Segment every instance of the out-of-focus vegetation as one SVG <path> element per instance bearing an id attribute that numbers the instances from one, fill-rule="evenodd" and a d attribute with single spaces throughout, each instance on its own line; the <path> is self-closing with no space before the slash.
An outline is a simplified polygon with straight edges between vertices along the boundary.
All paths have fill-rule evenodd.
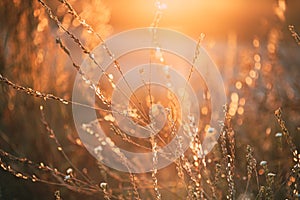
<path id="1" fill-rule="evenodd" d="M 0 199 L 60 199 L 60 195 L 63 199 L 130 199 L 134 197 L 144 199 L 159 199 L 160 193 L 163 199 L 226 199 L 253 199 L 282 198 L 296 199 L 299 194 L 300 166 L 299 162 L 300 130 L 300 65 L 300 49 L 299 43 L 300 19 L 297 15 L 299 4 L 294 1 L 266 1 L 269 13 L 258 13 L 253 20 L 260 19 L 255 23 L 249 24 L 250 28 L 242 22 L 229 28 L 209 29 L 215 25 L 203 26 L 203 30 L 197 26 L 197 19 L 188 22 L 187 33 L 202 31 L 207 35 L 202 44 L 219 67 L 225 81 L 228 104 L 225 114 L 221 137 L 214 150 L 203 159 L 195 156 L 193 150 L 170 166 L 155 173 L 139 174 L 135 175 L 118 172 L 99 163 L 85 149 L 77 134 L 73 123 L 71 105 L 40 95 L 29 88 L 65 99 L 71 99 L 74 78 L 77 72 L 73 64 L 79 64 L 85 56 L 81 49 L 49 16 L 42 1 L 14 1 L 0 1 L 0 72 L 1 76 L 0 95 L 0 147 L 1 151 L 0 156 L 3 170 L 0 171 Z M 98 33 L 104 38 L 113 32 L 114 22 L 121 29 L 115 18 L 110 25 L 110 13 L 114 14 L 114 3 L 96 0 L 81 1 L 77 0 L 70 1 L 70 5 L 80 14 L 80 19 L 70 12 L 67 1 L 45 1 L 65 28 L 76 36 L 90 50 L 101 42 L 97 36 L 83 26 L 83 18 Z M 201 114 L 208 115 L 209 107 L 201 107 Z M 14 83 L 28 88 L 13 89 Z M 27 158 L 37 164 L 11 156 L 5 152 L 20 158 Z M 74 60 L 70 60 L 66 52 L 71 53 Z M 289 25 L 294 25 L 293 29 L 289 31 Z M 71 162 L 63 156 L 65 152 Z M 122 136 L 115 135 L 113 139 L 117 139 Z M 203 15 L 199 21 L 206 20 Z M 43 114 L 39 105 L 43 105 Z M 205 132 L 204 126 L 200 133 Z"/>

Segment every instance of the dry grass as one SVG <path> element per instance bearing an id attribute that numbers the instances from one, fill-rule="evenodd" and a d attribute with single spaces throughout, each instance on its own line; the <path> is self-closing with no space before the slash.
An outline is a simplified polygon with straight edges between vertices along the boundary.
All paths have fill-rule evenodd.
<path id="1" fill-rule="evenodd" d="M 168 128 L 156 136 L 152 135 L 149 140 L 143 141 L 125 134 L 111 118 L 109 114 L 111 105 L 108 88 L 102 88 L 100 83 L 93 83 L 77 63 L 78 52 L 92 61 L 104 75 L 103 83 L 113 88 L 115 83 L 108 72 L 104 70 L 90 50 L 95 46 L 94 39 L 103 44 L 105 36 L 99 33 L 107 24 L 96 25 L 87 23 L 88 19 L 83 18 L 78 11 L 81 5 L 64 0 L 55 2 L 40 1 L 22 4 L 17 1 L 0 3 L 0 7 L 16 11 L 19 15 L 3 23 L 12 29 L 2 31 L 1 36 L 7 34 L 6 39 L 1 41 L 1 45 L 6 53 L 1 51 L 0 84 L 0 103 L 1 116 L 0 129 L 0 167 L 14 176 L 3 176 L 0 186 L 0 199 L 19 198 L 15 188 L 22 187 L 31 191 L 24 194 L 25 198 L 37 199 L 41 197 L 59 199 L 247 199 L 299 199 L 300 181 L 299 124 L 300 117 L 299 92 L 300 85 L 297 81 L 299 61 L 290 66 L 290 71 L 284 68 L 290 63 L 289 57 L 297 57 L 294 52 L 300 53 L 299 48 L 286 51 L 291 54 L 286 58 L 285 53 L 280 51 L 281 41 L 294 39 L 290 45 L 299 44 L 299 36 L 293 25 L 288 27 L 291 34 L 287 40 L 279 24 L 286 25 L 282 13 L 282 3 L 276 10 L 274 18 L 279 19 L 271 25 L 267 38 L 255 36 L 248 48 L 239 51 L 237 62 L 241 71 L 235 72 L 236 68 L 229 69 L 236 75 L 228 80 L 228 105 L 224 105 L 224 120 L 220 122 L 221 130 L 218 143 L 210 153 L 206 155 L 202 152 L 201 146 L 202 136 L 212 130 L 205 125 L 209 117 L 209 105 L 202 105 L 203 123 L 198 125 L 193 123 L 193 118 L 185 124 L 171 110 L 168 116 Z M 71 100 L 69 91 L 72 86 L 67 80 L 73 80 L 76 72 L 95 93 L 99 100 L 93 109 L 97 110 L 98 120 L 82 125 L 82 129 L 100 143 L 95 150 L 98 157 L 103 158 L 102 149 L 110 147 L 113 151 L 113 157 L 121 161 L 128 169 L 129 173 L 119 172 L 100 163 L 87 152 L 72 123 L 71 105 L 87 106 Z M 152 173 L 133 174 L 130 170 L 131 162 L 119 151 L 121 147 L 154 152 Z M 178 145 L 177 153 L 181 155 L 169 166 L 163 169 L 157 170 L 157 149 L 175 137 Z M 150 96 L 148 107 L 142 107 L 141 97 L 135 95 L 132 103 L 138 110 L 131 116 L 142 125 L 150 123 L 145 111 L 154 103 L 150 95 L 154 87 L 149 85 L 146 90 Z M 174 134 L 180 123 L 184 124 L 187 133 L 192 137 L 190 148 L 182 154 L 182 138 Z M 124 78 L 124 71 L 107 46 L 103 45 L 106 52 L 111 58 L 115 72 Z M 236 46 L 236 35 L 228 35 L 228 56 L 232 55 Z M 157 0 L 158 8 L 151 26 L 157 29 L 163 13 Z M 109 139 L 98 136 L 95 126 L 98 122 L 107 129 Z M 204 42 L 201 34 L 195 54 L 195 60 L 200 44 L 213 52 L 213 47 Z M 55 38 L 50 34 L 51 30 L 57 31 L 56 44 L 46 38 Z M 24 30 L 8 35 L 23 24 L 29 25 Z M 193 66 L 190 67 L 187 80 L 192 81 Z M 19 184 L 14 177 L 25 180 Z M 98 11 L 105 13 L 105 9 L 100 6 Z M 75 67 L 75 72 L 68 68 L 65 66 Z M 9 186 L 5 186 L 6 179 L 10 181 Z M 176 104 L 171 98 L 168 103 Z M 226 63 L 233 62 L 229 57 Z M 223 73 L 228 69 L 220 68 Z M 154 44 L 156 36 L 154 32 L 153 39 Z M 28 41 L 24 41 L 24 37 L 28 37 Z M 283 80 L 278 80 L 279 75 Z M 54 79 L 48 77 L 53 75 Z"/>

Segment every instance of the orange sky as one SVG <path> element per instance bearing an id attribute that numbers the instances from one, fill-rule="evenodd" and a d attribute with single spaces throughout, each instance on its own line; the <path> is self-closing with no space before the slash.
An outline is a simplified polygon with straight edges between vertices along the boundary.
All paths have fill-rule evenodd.
<path id="1" fill-rule="evenodd" d="M 234 30 L 238 32 L 241 31 L 245 33 L 252 32 L 256 29 L 259 31 L 264 31 L 264 27 L 268 21 L 269 17 L 273 14 L 274 6 L 276 5 L 276 1 L 272 0 L 254 0 L 250 1 L 246 0 L 229 0 L 225 1 L 221 0 L 212 0 L 208 1 L 200 0 L 164 0 L 168 7 L 165 11 L 161 21 L 160 26 L 174 29 L 185 33 L 193 37 L 197 37 L 201 32 L 205 32 L 207 34 L 219 35 Z M 153 19 L 155 12 L 154 1 L 148 0 L 120 0 L 114 1 L 108 0 L 104 0 L 105 4 L 111 9 L 111 25 L 113 26 L 114 32 L 118 32 L 129 29 L 134 28 L 149 26 Z"/>

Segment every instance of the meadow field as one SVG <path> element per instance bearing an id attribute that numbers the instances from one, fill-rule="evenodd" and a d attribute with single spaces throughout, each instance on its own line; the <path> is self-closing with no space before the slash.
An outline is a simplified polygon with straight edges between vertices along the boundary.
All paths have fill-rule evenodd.
<path id="1" fill-rule="evenodd" d="M 156 0 L 150 1 L 134 0 L 130 1 L 88 0 L 32 0 L 1 0 L 0 6 L 0 199 L 8 200 L 15 199 L 162 199 L 300 199 L 300 19 L 300 2 L 293 0 L 254 0 L 250 2 L 241 0 L 184 1 Z M 130 84 L 132 80 L 125 77 L 134 66 L 122 66 L 125 61 L 131 62 L 158 63 L 167 81 L 172 80 L 171 68 L 181 74 L 187 84 L 174 90 L 184 90 L 182 99 L 176 98 L 170 89 L 173 83 L 169 81 L 165 88 L 151 83 L 147 70 L 141 69 L 134 78 L 145 84 L 134 92 Z M 152 44 L 155 48 L 141 49 L 118 58 L 105 41 L 124 31 L 144 27 L 152 31 Z M 159 28 L 180 32 L 195 41 L 196 48 L 190 50 L 195 56 L 188 63 L 179 56 L 166 51 L 159 41 Z M 135 126 L 129 130 L 132 135 L 122 129 L 113 109 L 113 91 L 119 90 L 118 81 L 124 82 L 132 93 L 126 97 L 129 104 L 120 115 L 125 114 L 137 127 L 149 125 L 151 134 L 145 139 L 134 135 Z M 195 71 L 195 65 L 203 49 L 208 54 L 222 76 L 222 86 L 216 81 L 213 87 L 209 86 L 205 78 Z M 226 101 L 221 110 L 222 115 L 216 127 L 211 127 L 210 121 L 213 116 L 213 101 L 218 102 L 211 94 L 224 86 Z M 150 163 L 145 163 L 126 157 L 120 149 L 132 152 L 151 152 Z M 153 116 L 160 117 L 160 109 L 164 110 L 165 122 L 157 134 L 152 134 Z M 74 118 L 86 114 L 81 108 L 95 110 L 96 119 L 78 124 Z M 196 93 L 199 103 L 185 101 L 186 86 L 190 83 Z M 177 143 L 174 153 L 176 159 L 161 150 L 173 140 Z M 87 72 L 87 63 L 103 74 L 96 82 L 89 78 L 94 72 Z M 98 47 L 108 57 L 110 65 L 104 71 L 101 65 L 104 56 L 95 52 Z M 85 84 L 76 89 L 80 102 L 74 99 L 74 84 L 78 78 Z M 183 108 L 199 114 L 200 120 L 196 122 L 192 114 L 186 116 L 180 112 Z M 215 139 L 208 151 L 203 150 L 203 141 L 208 137 Z M 191 138 L 186 150 L 182 149 L 185 137 Z M 86 90 L 92 91 L 96 99 L 87 99 Z M 121 50 L 135 40 L 117 44 Z M 125 171 L 114 168 L 114 162 L 120 162 Z M 170 162 L 167 166 L 158 167 L 162 159 Z M 105 137 L 99 133 L 98 124 L 102 127 Z M 183 136 L 176 134 L 183 128 Z M 135 173 L 133 169 L 139 169 L 141 173 Z M 105 164 L 107 159 L 112 163 Z"/>

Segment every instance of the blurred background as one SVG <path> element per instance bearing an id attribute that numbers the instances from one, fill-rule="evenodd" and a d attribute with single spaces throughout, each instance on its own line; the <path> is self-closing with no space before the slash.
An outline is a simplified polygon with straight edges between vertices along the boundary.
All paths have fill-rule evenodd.
<path id="1" fill-rule="evenodd" d="M 246 186 L 244 177 L 246 173 L 245 158 L 245 149 L 247 144 L 253 146 L 256 160 L 268 160 L 271 169 L 279 174 L 278 185 L 284 179 L 291 166 L 291 158 L 288 148 L 281 148 L 275 135 L 280 130 L 273 113 L 278 107 L 282 107 L 285 120 L 295 143 L 299 150 L 300 142 L 300 57 L 300 47 L 295 41 L 287 26 L 294 25 L 296 31 L 300 32 L 299 1 L 271 0 L 260 1 L 232 0 L 227 1 L 215 0 L 208 1 L 196 0 L 185 1 L 175 0 L 164 0 L 166 7 L 163 11 L 159 26 L 177 30 L 196 40 L 202 32 L 206 35 L 202 45 L 218 66 L 224 79 L 229 106 L 229 112 L 232 117 L 236 140 L 236 159 L 239 164 L 236 170 L 237 178 L 236 182 Z M 71 99 L 73 83 L 76 73 L 70 61 L 56 43 L 56 37 L 60 37 L 72 52 L 76 63 L 80 64 L 85 57 L 79 47 L 72 42 L 65 33 L 57 28 L 38 1 L 5 0 L 0 2 L 0 73 L 15 83 L 59 96 L 67 99 Z M 89 175 L 100 182 L 103 177 L 95 159 L 76 141 L 78 137 L 73 123 L 71 106 L 52 101 L 44 101 L 16 91 L 1 82 L 0 87 L 0 148 L 20 157 L 26 157 L 38 163 L 43 162 L 64 171 L 69 168 L 68 164 L 58 152 L 54 142 L 50 140 L 41 122 L 39 106 L 44 105 L 47 119 L 73 162 L 80 169 L 88 169 Z M 70 0 L 71 4 L 84 19 L 104 38 L 129 29 L 150 26 L 157 10 L 154 1 L 136 0 L 127 1 L 123 0 L 114 1 L 104 0 Z M 64 199 L 94 199 L 99 196 L 79 194 L 64 188 L 41 183 L 35 183 L 17 178 L 2 170 L 0 170 L 0 198 L 5 199 L 54 199 L 54 191 L 59 189 Z M 58 1 L 46 1 L 66 28 L 75 33 L 88 48 L 92 49 L 101 43 L 99 39 L 87 32 L 70 14 L 66 13 L 67 9 Z M 177 180 L 165 173 L 172 169 L 167 168 L 157 175 L 161 183 L 166 185 Z M 163 191 L 163 196 L 172 198 L 171 191 Z M 111 186 L 118 187 L 117 183 L 112 181 Z M 257 192 L 257 188 L 253 187 L 253 193 Z M 284 191 L 277 196 L 284 195 Z M 243 192 L 242 187 L 238 192 Z"/>

